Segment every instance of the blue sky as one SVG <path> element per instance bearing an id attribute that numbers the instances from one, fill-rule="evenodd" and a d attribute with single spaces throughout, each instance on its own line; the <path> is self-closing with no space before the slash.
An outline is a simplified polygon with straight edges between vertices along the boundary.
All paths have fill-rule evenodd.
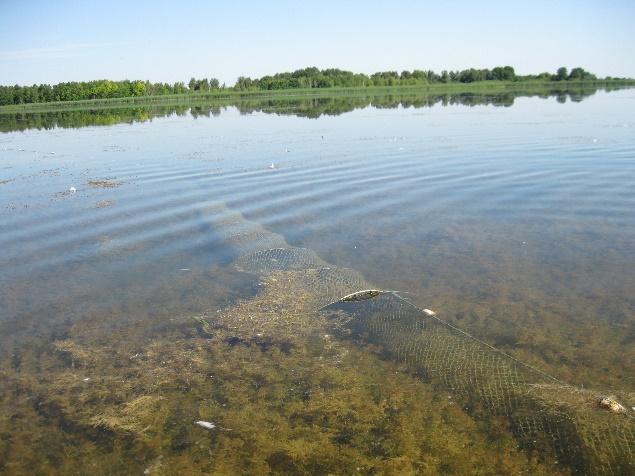
<path id="1" fill-rule="evenodd" d="M 579 1 L 564 0 L 452 1 L 330 1 L 311 2 L 293 1 L 144 1 L 31 1 L 0 0 L 0 84 L 56 83 L 62 81 L 98 79 L 149 79 L 153 81 L 186 81 L 191 77 L 215 77 L 232 85 L 238 75 L 256 76 L 308 66 L 337 67 L 367 73 L 382 70 L 425 69 L 459 69 L 510 64 L 521 73 L 553 71 L 559 66 L 581 66 L 602 76 L 607 75 L 635 77 L 635 0 Z"/>

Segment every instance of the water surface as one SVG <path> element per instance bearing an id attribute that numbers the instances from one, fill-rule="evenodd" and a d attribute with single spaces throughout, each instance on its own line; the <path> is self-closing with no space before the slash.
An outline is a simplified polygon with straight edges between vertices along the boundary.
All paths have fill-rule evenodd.
<path id="1" fill-rule="evenodd" d="M 0 429 L 6 435 L 20 425 L 24 429 L 0 445 L 0 471 L 18 472 L 17 454 L 35 462 L 35 451 L 54 446 L 67 455 L 45 455 L 38 469 L 65 473 L 93 458 L 97 473 L 115 461 L 124 465 L 137 457 L 143 469 L 160 474 L 173 464 L 209 459 L 205 467 L 192 463 L 191 471 L 227 471 L 230 447 L 191 432 L 191 423 L 206 413 L 200 406 L 210 395 L 180 395 L 181 414 L 171 413 L 161 423 L 170 440 L 155 435 L 142 443 L 120 440 L 116 430 L 90 430 L 92 398 L 124 405 L 131 385 L 145 385 L 145 375 L 108 383 L 121 386 L 121 395 L 91 395 L 85 415 L 74 415 L 51 395 L 64 399 L 59 371 L 69 378 L 77 368 L 116 372 L 107 355 L 116 334 L 132 357 L 143 352 L 149 342 L 169 342 L 174 320 L 231 306 L 258 293 L 259 280 L 230 266 L 234 256 L 217 225 L 227 209 L 281 237 L 290 245 L 311 249 L 327 262 L 359 271 L 368 281 L 386 289 L 407 291 L 414 302 L 487 342 L 571 384 L 608 391 L 635 392 L 635 142 L 634 91 L 626 90 L 568 97 L 431 98 L 335 99 L 229 106 L 106 111 L 0 117 L 0 250 L 0 350 L 6 387 Z M 288 436 L 298 451 L 255 443 L 241 471 L 307 472 L 400 471 L 397 459 L 423 461 L 404 448 L 437 441 L 439 434 L 412 436 L 413 443 L 382 433 L 389 450 L 354 453 L 379 438 L 376 432 L 355 442 L 355 433 L 328 440 L 336 448 L 352 448 L 339 467 L 328 468 L 307 460 L 318 451 L 311 439 L 320 432 L 315 421 L 302 420 L 310 436 Z M 359 388 L 379 384 L 384 399 L 410 384 L 432 402 L 441 394 L 415 380 L 385 382 L 394 371 L 365 350 L 339 343 L 358 364 L 342 359 L 342 375 L 355 379 L 354 368 L 377 369 Z M 243 382 L 275 366 L 278 384 L 293 380 L 289 372 L 310 365 L 297 356 L 272 361 L 271 350 L 234 350 L 230 344 L 225 380 L 250 368 Z M 475 426 L 471 437 L 483 442 L 479 462 L 458 451 L 457 467 L 407 466 L 418 471 L 468 472 L 486 463 L 490 449 L 511 442 Z M 54 361 L 59 354 L 77 355 L 64 346 L 88 334 L 83 350 L 98 359 L 88 365 Z M 231 418 L 244 418 L 278 398 L 274 394 L 252 398 Z M 46 436 L 36 443 L 25 429 L 33 407 Z M 498 472 L 528 464 L 522 453 L 499 463 Z M 244 389 L 237 384 L 217 398 L 218 411 Z M 173 358 L 172 371 L 184 374 L 187 358 Z M 303 337 L 307 356 L 325 347 Z M 343 396 L 335 391 L 323 394 L 324 406 Z M 471 417 L 461 414 L 449 427 L 462 428 Z M 350 396 L 350 408 L 338 408 L 339 416 L 354 408 L 360 395 Z M 310 387 L 318 377 L 310 373 L 298 379 Z M 64 449 L 52 444 L 53 436 L 61 432 Z M 196 344 L 207 336 L 185 334 Z M 457 412 L 444 401 L 439 411 Z M 171 399 L 170 390 L 161 389 L 161 398 Z"/>

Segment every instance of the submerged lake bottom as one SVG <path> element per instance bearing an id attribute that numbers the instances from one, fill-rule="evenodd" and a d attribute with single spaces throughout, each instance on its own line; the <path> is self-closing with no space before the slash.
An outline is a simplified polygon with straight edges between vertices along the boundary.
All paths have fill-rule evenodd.
<path id="1" fill-rule="evenodd" d="M 214 107 L 190 107 L 0 116 L 0 402 L 0 474 L 631 474 L 635 469 L 635 254 L 635 191 L 635 118 L 632 113 L 633 89 L 553 97 L 329 98 Z"/>

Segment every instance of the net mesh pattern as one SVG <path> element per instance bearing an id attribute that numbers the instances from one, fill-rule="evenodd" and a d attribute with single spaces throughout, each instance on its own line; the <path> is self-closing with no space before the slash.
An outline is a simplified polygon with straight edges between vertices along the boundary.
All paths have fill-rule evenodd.
<path id="1" fill-rule="evenodd" d="M 509 428 L 523 447 L 530 451 L 548 453 L 556 460 L 580 474 L 635 474 L 635 418 L 627 413 L 616 413 L 600 407 L 598 403 L 598 393 L 581 390 L 566 384 L 505 354 L 453 327 L 436 317 L 429 315 L 398 295 L 388 293 L 371 300 L 359 302 L 339 302 L 326 309 L 352 316 L 347 321 L 353 335 L 366 342 L 380 345 L 386 357 L 403 364 L 411 371 L 449 391 L 472 413 L 481 417 L 506 417 Z"/>
<path id="2" fill-rule="evenodd" d="M 380 348 L 384 356 L 450 393 L 477 419 L 502 419 L 517 439 L 520 446 L 533 454 L 548 456 L 571 469 L 574 474 L 635 474 L 635 412 L 628 408 L 616 413 L 600 406 L 598 398 L 603 393 L 582 390 L 562 382 L 537 369 L 529 366 L 427 313 L 396 293 L 386 292 L 375 298 L 357 302 L 341 302 L 342 297 L 361 290 L 374 288 L 359 273 L 350 269 L 331 266 L 310 250 L 289 246 L 282 237 L 246 221 L 238 214 L 228 214 L 217 225 L 228 245 L 233 247 L 237 256 L 235 263 L 238 268 L 261 276 L 279 271 L 293 270 L 299 285 L 310 296 L 311 306 L 317 312 L 327 312 L 345 322 L 346 337 Z"/>
<path id="3" fill-rule="evenodd" d="M 264 274 L 279 271 L 303 270 L 316 268 L 327 264 L 318 257 L 316 253 L 310 250 L 302 248 L 273 248 L 254 252 L 240 257 L 235 262 L 237 267 L 244 271 L 252 272 L 260 274 Z"/>

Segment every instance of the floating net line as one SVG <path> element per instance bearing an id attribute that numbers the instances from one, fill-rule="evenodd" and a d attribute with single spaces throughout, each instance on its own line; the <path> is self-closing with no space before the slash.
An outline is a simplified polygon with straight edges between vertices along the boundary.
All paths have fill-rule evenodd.
<path id="1" fill-rule="evenodd" d="M 262 277 L 280 272 L 293 271 L 294 287 L 302 289 L 309 311 L 326 313 L 344 325 L 342 336 L 378 346 L 385 358 L 396 361 L 413 373 L 453 394 L 475 419 L 501 419 L 517 439 L 519 446 L 536 456 L 550 459 L 578 474 L 635 474 L 635 410 L 623 405 L 614 397 L 570 385 L 497 349 L 439 318 L 432 311 L 421 309 L 397 292 L 378 290 L 373 297 L 354 299 L 356 292 L 374 289 L 357 271 L 330 265 L 311 250 L 288 245 L 282 237 L 246 220 L 242 215 L 221 207 L 214 210 L 214 226 L 221 240 L 233 250 L 235 267 Z M 343 300 L 347 295 L 354 298 Z"/>

